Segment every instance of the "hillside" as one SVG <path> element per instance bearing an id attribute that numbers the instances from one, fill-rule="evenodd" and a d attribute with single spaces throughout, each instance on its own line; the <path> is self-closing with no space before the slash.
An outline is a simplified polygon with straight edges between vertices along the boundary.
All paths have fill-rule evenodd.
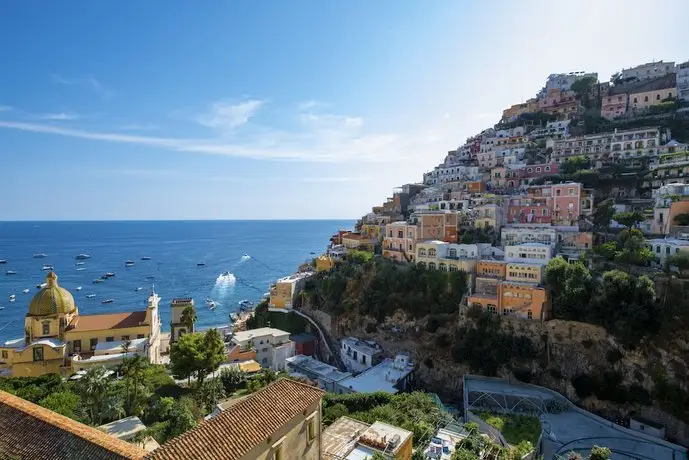
<path id="1" fill-rule="evenodd" d="M 485 314 L 475 309 L 457 307 L 466 287 L 463 273 L 433 272 L 377 260 L 366 263 L 344 263 L 330 272 L 320 274 L 310 282 L 301 298 L 301 308 L 312 311 L 337 339 L 350 335 L 378 342 L 388 354 L 409 350 L 418 366 L 418 386 L 441 394 L 446 401 L 457 401 L 461 398 L 462 376 L 466 373 L 502 376 L 542 385 L 562 393 L 578 405 L 613 420 L 637 414 L 665 424 L 670 437 L 685 445 L 689 443 L 689 402 L 686 384 L 689 365 L 689 346 L 685 336 L 668 340 L 645 340 L 634 348 L 622 346 L 617 338 L 599 326 L 574 321 L 554 320 L 541 323 Z"/>

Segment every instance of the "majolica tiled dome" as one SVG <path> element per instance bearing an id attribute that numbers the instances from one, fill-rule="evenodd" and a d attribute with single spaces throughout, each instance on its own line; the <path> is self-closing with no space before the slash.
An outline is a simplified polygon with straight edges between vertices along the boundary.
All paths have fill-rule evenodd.
<path id="1" fill-rule="evenodd" d="M 70 313 L 76 310 L 76 306 L 72 294 L 67 290 L 59 286 L 57 282 L 58 276 L 52 271 L 46 276 L 46 286 L 39 291 L 32 299 L 29 306 L 29 315 L 36 316 L 42 316 L 60 313 Z"/>

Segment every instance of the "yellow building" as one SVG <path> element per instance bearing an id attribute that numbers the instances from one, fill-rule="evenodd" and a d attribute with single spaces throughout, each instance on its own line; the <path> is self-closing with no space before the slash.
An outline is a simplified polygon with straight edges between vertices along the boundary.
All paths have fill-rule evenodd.
<path id="1" fill-rule="evenodd" d="M 449 271 L 453 272 L 458 271 L 463 271 L 469 273 L 474 273 L 478 262 L 479 252 L 478 246 L 474 244 L 460 244 L 448 243 L 441 241 L 427 241 L 425 242 L 418 242 L 416 246 L 417 251 L 416 256 L 416 262 L 420 265 L 432 270 Z"/>
<path id="2" fill-rule="evenodd" d="M 375 241 L 365 236 L 360 233 L 354 232 L 350 232 L 342 235 L 342 245 L 348 250 L 361 250 L 365 251 L 374 252 L 375 248 Z"/>
<path id="3" fill-rule="evenodd" d="M 520 317 L 526 319 L 547 319 L 549 312 L 549 299 L 547 290 L 534 284 L 490 279 L 486 278 L 476 278 L 477 292 L 467 298 L 468 306 L 478 305 L 489 312 L 500 315 Z"/>
<path id="4" fill-rule="evenodd" d="M 329 270 L 333 268 L 335 264 L 335 260 L 331 257 L 327 255 L 321 255 L 315 260 L 316 266 L 316 270 L 317 272 Z"/>
<path id="5" fill-rule="evenodd" d="M 537 284 L 541 284 L 543 277 L 543 265 L 537 264 L 521 263 L 511 262 L 506 264 L 506 275 L 505 277 L 506 281 L 513 281 Z"/>
<path id="6" fill-rule="evenodd" d="M 412 456 L 413 432 L 385 423 L 377 421 L 372 424 L 366 423 L 344 416 L 331 423 L 322 433 L 323 441 L 322 456 L 323 460 L 339 460 L 347 458 L 370 458 L 374 452 L 389 460 L 411 460 Z"/>
<path id="7" fill-rule="evenodd" d="M 279 279 L 270 289 L 269 306 L 273 308 L 292 308 L 294 301 L 303 288 L 307 280 L 311 275 L 311 273 L 295 273 L 295 274 Z"/>
<path id="8" fill-rule="evenodd" d="M 18 377 L 37 376 L 49 373 L 57 373 L 65 376 L 95 364 L 109 366 L 119 364 L 124 356 L 124 351 L 146 355 L 152 363 L 160 363 L 160 323 L 158 311 L 159 297 L 153 292 L 149 298 L 146 310 L 121 313 L 94 315 L 79 315 L 74 299 L 70 292 L 58 285 L 57 276 L 54 272 L 49 272 L 46 279 L 46 286 L 37 293 L 30 302 L 28 312 L 25 318 L 24 337 L 0 344 L 0 367 L 11 370 L 12 375 Z M 130 344 L 127 350 L 122 350 L 123 340 Z"/>

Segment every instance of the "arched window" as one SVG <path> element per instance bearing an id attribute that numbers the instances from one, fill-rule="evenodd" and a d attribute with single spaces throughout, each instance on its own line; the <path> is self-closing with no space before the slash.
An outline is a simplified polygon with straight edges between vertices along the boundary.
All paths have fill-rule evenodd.
<path id="1" fill-rule="evenodd" d="M 428 265 L 428 268 L 431 270 L 435 270 L 436 268 L 436 264 L 434 262 L 430 262 Z"/>
<path id="2" fill-rule="evenodd" d="M 449 267 L 449 271 L 452 272 L 456 272 L 458 271 L 458 267 L 455 265 L 450 265 Z"/>
<path id="3" fill-rule="evenodd" d="M 419 257 L 426 257 L 426 249 L 424 248 L 419 248 L 418 253 Z"/>
<path id="4" fill-rule="evenodd" d="M 447 267 L 445 263 L 440 263 L 439 266 L 439 270 L 442 271 L 447 271 Z"/>
<path id="5" fill-rule="evenodd" d="M 431 257 L 435 257 L 437 256 L 437 252 L 436 249 L 432 248 L 428 250 L 428 256 Z"/>

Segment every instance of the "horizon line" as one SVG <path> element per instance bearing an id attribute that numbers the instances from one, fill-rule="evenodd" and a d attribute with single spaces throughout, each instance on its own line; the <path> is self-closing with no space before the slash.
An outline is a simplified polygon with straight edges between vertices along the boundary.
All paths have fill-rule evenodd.
<path id="1" fill-rule="evenodd" d="M 339 218 L 252 218 L 248 219 L 234 218 L 208 219 L 57 219 L 35 220 L 4 220 L 0 219 L 0 223 L 82 223 L 130 222 L 246 222 L 269 221 L 332 221 L 355 220 L 360 219 L 355 217 L 347 218 L 345 217 Z"/>

